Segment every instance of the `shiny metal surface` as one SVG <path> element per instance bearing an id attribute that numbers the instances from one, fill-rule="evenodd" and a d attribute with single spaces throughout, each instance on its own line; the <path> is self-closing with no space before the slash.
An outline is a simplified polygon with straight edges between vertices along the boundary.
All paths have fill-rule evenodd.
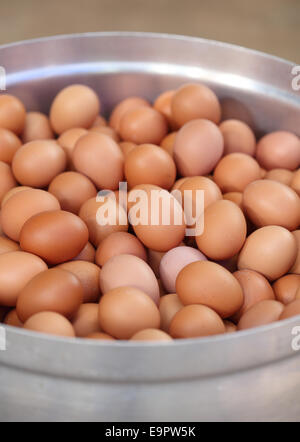
<path id="1" fill-rule="evenodd" d="M 149 421 L 259 421 L 300 421 L 300 352 L 292 348 L 294 326 L 300 326 L 298 317 L 255 330 L 205 339 L 180 341 L 169 344 L 109 343 L 51 338 L 7 327 L 7 351 L 0 351 L 0 421 L 28 420 Z M 152 98 L 162 91 L 175 87 L 186 81 L 205 81 L 219 94 L 225 117 L 237 117 L 251 124 L 258 134 L 275 129 L 288 129 L 300 134 L 300 93 L 292 90 L 292 64 L 274 57 L 230 45 L 193 38 L 150 34 L 104 33 L 50 38 L 0 47 L 0 64 L 6 68 L 8 92 L 15 94 L 24 100 L 29 109 L 47 111 L 54 95 L 61 87 L 74 82 L 82 82 L 95 88 L 101 97 L 106 113 L 120 99 L 132 94 Z"/>

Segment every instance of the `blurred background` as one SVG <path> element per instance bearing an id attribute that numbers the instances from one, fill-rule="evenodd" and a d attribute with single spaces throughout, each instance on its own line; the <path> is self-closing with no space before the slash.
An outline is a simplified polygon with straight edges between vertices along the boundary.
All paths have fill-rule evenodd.
<path id="1" fill-rule="evenodd" d="M 67 1 L 61 0 L 0 0 L 0 44 L 49 35 L 98 31 L 113 31 L 117 30 L 132 31 L 145 31 L 171 33 L 198 36 L 233 43 L 252 48 L 280 56 L 300 64 L 300 0 L 294 0 L 71 0 Z"/>

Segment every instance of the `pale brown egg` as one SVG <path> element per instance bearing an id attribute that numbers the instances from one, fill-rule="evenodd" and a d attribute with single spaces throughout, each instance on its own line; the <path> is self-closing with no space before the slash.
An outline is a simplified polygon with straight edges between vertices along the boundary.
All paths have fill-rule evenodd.
<path id="1" fill-rule="evenodd" d="M 241 192 L 228 192 L 223 195 L 223 199 L 234 202 L 242 211 L 243 209 L 243 193 Z"/>
<path id="2" fill-rule="evenodd" d="M 273 285 L 273 289 L 277 300 L 285 305 L 289 304 L 295 300 L 297 292 L 300 287 L 300 275 L 294 274 L 290 274 L 282 277 L 276 281 Z"/>
<path id="3" fill-rule="evenodd" d="M 98 126 L 90 129 L 90 132 L 95 132 L 97 133 L 106 135 L 113 139 L 114 141 L 118 143 L 120 142 L 120 138 L 118 134 L 113 128 L 104 126 Z"/>
<path id="4" fill-rule="evenodd" d="M 225 121 L 221 123 L 219 127 L 221 131 L 224 138 L 224 154 L 226 155 L 237 152 L 253 156 L 255 155 L 256 147 L 256 139 L 253 131 L 247 124 L 239 120 L 231 119 Z"/>
<path id="5" fill-rule="evenodd" d="M 251 307 L 244 313 L 240 320 L 238 324 L 238 330 L 243 330 L 257 327 L 269 324 L 278 321 L 284 309 L 283 304 L 277 301 L 273 300 L 263 300 Z"/>
<path id="6" fill-rule="evenodd" d="M 243 205 L 246 214 L 249 218 L 257 227 L 261 227 L 271 225 L 283 226 L 289 230 L 294 230 L 298 228 L 300 224 L 300 198 L 294 191 L 287 186 L 276 181 L 268 180 L 259 180 L 252 183 L 245 189 L 243 197 Z"/>
<path id="7" fill-rule="evenodd" d="M 219 315 L 212 309 L 204 305 L 189 305 L 184 307 L 176 313 L 171 322 L 169 330 L 170 335 L 175 339 L 194 338 L 222 334 L 226 332 L 225 326 Z"/>
<path id="8" fill-rule="evenodd" d="M 164 117 L 167 119 L 170 128 L 174 128 L 178 127 L 174 120 L 172 114 L 172 100 L 174 96 L 176 91 L 174 90 L 170 90 L 162 93 L 157 97 L 153 105 L 154 109 L 155 109 L 165 116 Z"/>
<path id="9" fill-rule="evenodd" d="M 80 282 L 76 276 L 70 272 L 59 268 L 54 268 L 45 271 L 32 278 L 21 291 L 18 297 L 17 304 L 17 312 L 18 316 L 22 322 L 27 321 L 30 317 L 39 312 L 48 311 L 59 313 L 69 319 L 73 318 L 83 301 L 83 289 Z"/>
<path id="10" fill-rule="evenodd" d="M 180 300 L 184 305 L 197 304 L 201 304 L 211 308 L 217 312 L 223 318 L 228 318 L 235 314 L 241 307 L 243 303 L 243 292 L 241 286 L 235 277 L 227 270 L 218 264 L 207 261 L 197 261 L 186 266 L 179 274 L 176 281 L 176 291 Z"/>
<path id="11" fill-rule="evenodd" d="M 223 260 L 231 258 L 237 254 L 241 250 L 246 239 L 247 231 L 247 227 L 246 220 L 242 211 L 235 203 L 225 200 L 220 200 L 208 206 L 204 213 L 204 228 L 202 233 L 196 237 L 197 246 L 204 255 L 213 260 Z"/>
<path id="12" fill-rule="evenodd" d="M 44 114 L 40 112 L 29 112 L 26 114 L 25 125 L 22 134 L 23 143 L 27 143 L 31 141 L 52 139 L 54 138 L 54 134 L 50 124 L 49 118 Z"/>
<path id="13" fill-rule="evenodd" d="M 97 190 L 93 183 L 85 176 L 77 172 L 69 171 L 56 176 L 52 181 L 49 186 L 48 191 L 56 197 L 59 202 L 62 209 L 73 213 L 78 214 L 83 204 L 88 200 L 97 196 Z"/>
<path id="14" fill-rule="evenodd" d="M 93 263 L 95 263 L 95 257 L 96 251 L 90 242 L 88 242 L 81 252 L 74 258 L 73 257 L 73 261 L 77 261 L 77 260 L 81 261 L 85 261 Z"/>
<path id="15" fill-rule="evenodd" d="M 300 169 L 294 173 L 292 180 L 290 184 L 291 188 L 299 195 L 300 198 Z"/>
<path id="16" fill-rule="evenodd" d="M 160 324 L 160 316 L 158 308 L 150 297 L 142 291 L 132 287 L 120 287 L 106 293 L 101 299 L 99 306 L 99 319 L 101 327 L 105 332 L 114 337 L 120 339 L 130 339 L 136 332 L 149 328 L 159 328 Z"/>
<path id="17" fill-rule="evenodd" d="M 52 127 L 56 133 L 60 135 L 68 129 L 81 127 L 86 129 L 90 128 L 100 112 L 100 107 L 101 107 L 99 99 L 96 93 L 90 88 L 84 85 L 72 85 L 65 88 L 59 92 L 53 101 L 50 111 L 50 119 Z"/>
<path id="18" fill-rule="evenodd" d="M 112 233 L 121 231 L 122 232 L 127 232 L 128 228 L 128 223 L 127 214 L 122 206 L 118 205 L 115 199 L 110 197 L 104 199 L 104 201 L 97 201 L 97 198 L 90 199 L 84 203 L 80 210 L 79 214 L 80 218 L 84 221 L 88 228 L 89 232 L 89 238 L 93 245 L 97 247 L 102 241 Z"/>
<path id="19" fill-rule="evenodd" d="M 127 155 L 125 161 L 125 176 L 130 189 L 139 184 L 154 184 L 167 190 L 171 189 L 174 184 L 176 177 L 176 167 L 172 158 L 164 150 L 157 146 L 149 144 L 145 144 L 138 146 Z"/>
<path id="20" fill-rule="evenodd" d="M 114 256 L 107 261 L 102 268 L 100 274 L 100 288 L 103 294 L 104 294 L 116 288 L 123 287 L 134 287 L 140 290 L 146 294 L 157 304 L 159 303 L 160 295 L 158 283 L 154 273 L 146 262 L 136 256 L 123 254 L 123 255 Z"/>
<path id="21" fill-rule="evenodd" d="M 33 277 L 46 270 L 47 270 L 47 265 L 37 256 L 21 251 L 10 251 L 12 252 L 0 255 L 0 305 L 3 305 L 11 307 L 15 307 L 18 298 L 22 290 Z"/>
<path id="22" fill-rule="evenodd" d="M 161 141 L 160 146 L 162 148 L 172 157 L 173 157 L 174 150 L 175 140 L 177 133 L 178 132 L 173 132 L 169 134 Z"/>
<path id="23" fill-rule="evenodd" d="M 21 328 L 23 328 L 24 324 L 20 320 L 17 314 L 17 313 L 16 309 L 13 309 L 6 315 L 4 320 L 4 324 L 14 327 Z"/>
<path id="24" fill-rule="evenodd" d="M 0 127 L 0 161 L 9 164 L 11 164 L 13 158 L 18 149 L 20 148 L 22 144 L 20 139 L 12 132 L 6 129 Z"/>
<path id="25" fill-rule="evenodd" d="M 81 305 L 72 320 L 72 324 L 74 328 L 76 336 L 83 338 L 88 336 L 93 333 L 101 332 L 101 328 L 99 322 L 98 314 L 99 310 L 99 305 L 95 303 L 86 303 Z"/>
<path id="26" fill-rule="evenodd" d="M 91 333 L 90 335 L 86 336 L 86 339 L 97 340 L 104 340 L 113 341 L 116 339 L 111 336 L 105 333 L 99 332 L 101 333 L 97 332 L 99 333 Z"/>
<path id="27" fill-rule="evenodd" d="M 20 236 L 20 242 L 21 248 L 25 251 L 30 252 L 42 258 L 51 265 L 58 264 L 71 260 L 80 253 L 88 241 L 88 228 L 82 220 L 74 214 L 67 212 L 66 211 L 51 211 L 38 214 L 29 219 L 23 226 Z"/>
<path id="28" fill-rule="evenodd" d="M 100 243 L 97 250 L 95 261 L 101 268 L 111 257 L 125 254 L 134 255 L 147 262 L 147 254 L 145 249 L 141 242 L 133 235 L 127 232 L 116 232 L 111 234 Z"/>
<path id="29" fill-rule="evenodd" d="M 183 305 L 180 300 L 177 294 L 168 294 L 164 296 L 163 296 L 160 301 L 159 308 L 161 319 L 161 329 L 166 332 L 169 332 L 169 328 L 172 320 L 177 312 L 183 308 Z"/>
<path id="30" fill-rule="evenodd" d="M 120 183 L 123 179 L 124 156 L 119 146 L 113 139 L 106 135 L 93 132 L 91 132 L 79 139 L 73 151 L 73 163 L 76 170 L 90 178 L 99 189 L 107 189 L 114 190 L 118 189 Z"/>
<path id="31" fill-rule="evenodd" d="M 252 233 L 247 239 L 239 256 L 238 263 L 239 270 L 247 269 L 256 271 L 262 274 L 267 278 L 272 281 L 276 280 L 288 272 L 294 263 L 297 255 L 297 244 L 295 239 L 291 232 L 284 228 L 279 226 L 267 226 L 259 229 Z"/>
<path id="32" fill-rule="evenodd" d="M 120 147 L 125 158 L 136 146 L 137 148 L 137 144 L 130 142 L 128 142 L 124 141 L 126 142 L 121 142 L 119 143 L 119 147 Z"/>
<path id="33" fill-rule="evenodd" d="M 266 135 L 259 140 L 257 147 L 256 158 L 260 165 L 267 170 L 282 168 L 290 170 L 296 170 L 300 165 L 300 141 L 298 137 L 292 133 L 285 131 L 277 131 Z"/>
<path id="34" fill-rule="evenodd" d="M 13 158 L 12 167 L 13 172 L 18 182 L 23 185 L 26 186 L 42 188 L 48 186 L 54 177 L 65 170 L 67 162 L 66 154 L 56 141 L 52 140 L 36 140 L 23 145 L 17 152 Z"/>
<path id="35" fill-rule="evenodd" d="M 291 171 L 286 169 L 282 169 L 278 168 L 279 169 L 273 169 L 269 171 L 265 174 L 264 178 L 270 180 L 277 181 L 288 186 L 290 186 L 294 176 L 294 172 Z"/>
<path id="36" fill-rule="evenodd" d="M 213 177 L 214 181 L 219 187 L 223 193 L 230 192 L 243 192 L 249 183 L 260 179 L 261 175 L 260 172 L 260 168 L 256 160 L 248 155 L 241 153 L 233 153 L 224 157 L 218 164 L 214 172 Z"/>
<path id="37" fill-rule="evenodd" d="M 7 201 L 14 195 L 17 193 L 21 192 L 24 190 L 29 190 L 33 188 L 26 186 L 17 186 L 8 191 L 3 198 L 1 204 L 1 209 Z"/>
<path id="38" fill-rule="evenodd" d="M 293 232 L 292 233 L 296 241 L 298 251 L 296 259 L 294 264 L 290 270 L 290 273 L 300 274 L 300 230 L 297 230 Z"/>
<path id="39" fill-rule="evenodd" d="M 215 93 L 208 87 L 202 84 L 186 84 L 177 90 L 173 97 L 171 105 L 172 113 L 172 117 L 177 125 L 180 127 L 189 121 L 201 118 L 209 120 L 217 124 L 220 122 L 221 116 L 221 107 L 218 99 Z"/>
<path id="40" fill-rule="evenodd" d="M 19 244 L 9 239 L 4 237 L 0 237 L 0 255 L 1 255 L 5 253 L 16 251 L 20 250 Z"/>
<path id="41" fill-rule="evenodd" d="M 121 120 L 125 113 L 136 108 L 145 106 L 147 107 L 151 107 L 150 103 L 146 100 L 142 98 L 138 97 L 128 97 L 117 104 L 114 108 L 111 114 L 109 122 L 109 125 L 118 132 L 120 131 L 120 126 Z"/>
<path id="42" fill-rule="evenodd" d="M 237 326 L 233 323 L 231 321 L 225 320 L 224 319 L 225 330 L 226 328 L 226 333 L 235 333 L 237 330 Z"/>
<path id="43" fill-rule="evenodd" d="M 25 122 L 26 112 L 25 108 L 22 102 L 18 98 L 8 94 L 0 94 L 0 128 L 8 129 L 13 132 L 17 135 L 21 134 L 23 130 Z"/>
<path id="44" fill-rule="evenodd" d="M 178 132 L 175 139 L 174 150 L 174 158 L 180 175 L 185 177 L 198 176 L 209 174 L 216 166 L 223 154 L 224 147 L 224 143 L 222 135 L 218 127 L 212 121 L 198 119 L 189 122 L 182 127 Z"/>
<path id="45" fill-rule="evenodd" d="M 244 299 L 243 304 L 239 311 L 231 318 L 236 324 L 246 311 L 254 305 L 263 300 L 275 300 L 275 296 L 272 288 L 270 284 L 266 278 L 258 272 L 251 270 L 241 270 L 233 273 L 233 276 L 237 279 L 241 286 L 243 291 Z"/>
<path id="46" fill-rule="evenodd" d="M 132 336 L 130 340 L 133 341 L 154 341 L 169 342 L 173 340 L 170 335 L 161 330 L 155 329 L 146 329 L 136 333 Z"/>
<path id="47" fill-rule="evenodd" d="M 99 284 L 100 272 L 100 268 L 96 264 L 84 261 L 71 261 L 66 263 L 61 264 L 58 268 L 68 271 L 72 273 L 77 277 L 81 284 L 83 289 L 83 303 L 91 303 L 98 302 L 100 297 L 100 289 Z"/>
<path id="48" fill-rule="evenodd" d="M 12 172 L 11 167 L 7 164 L 1 161 L 0 162 L 0 204 L 7 193 L 7 192 L 13 188 L 17 185 L 17 183 Z"/>
<path id="49" fill-rule="evenodd" d="M 75 334 L 74 329 L 72 325 L 66 318 L 61 315 L 54 312 L 41 312 L 34 315 L 27 320 L 24 325 L 24 329 L 44 334 L 57 336 L 62 337 L 74 338 Z"/>
<path id="50" fill-rule="evenodd" d="M 83 136 L 88 134 L 88 130 L 81 128 L 72 128 L 62 133 L 58 139 L 57 140 L 58 144 L 63 148 L 67 156 L 67 164 L 69 168 L 69 169 L 74 170 L 73 160 L 72 159 L 73 151 L 78 140 Z"/>
<path id="51" fill-rule="evenodd" d="M 26 222 L 33 216 L 43 212 L 51 211 L 60 209 L 60 205 L 57 199 L 49 193 L 45 191 L 37 189 L 30 189 L 15 193 L 7 202 L 6 202 L 1 211 L 1 223 L 3 230 L 7 236 L 15 241 L 19 241 L 21 230 Z"/>
<path id="52" fill-rule="evenodd" d="M 108 125 L 108 123 L 105 118 L 101 115 L 98 115 L 92 125 L 91 128 L 96 127 L 104 127 Z"/>

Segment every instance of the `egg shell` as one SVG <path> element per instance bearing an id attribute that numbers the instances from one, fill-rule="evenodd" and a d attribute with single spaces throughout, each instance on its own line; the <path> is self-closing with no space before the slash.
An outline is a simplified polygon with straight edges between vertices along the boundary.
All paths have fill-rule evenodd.
<path id="1" fill-rule="evenodd" d="M 89 262 L 83 261 L 72 261 L 59 265 L 59 268 L 70 272 L 76 276 L 80 282 L 82 286 L 83 290 L 83 303 L 89 303 L 98 302 L 100 297 L 100 289 L 99 285 L 100 269 L 97 265 Z"/>
<path id="2" fill-rule="evenodd" d="M 202 84 L 186 84 L 177 90 L 172 99 L 171 107 L 172 113 L 172 117 L 178 126 L 180 127 L 192 120 L 198 119 L 200 118 L 210 120 L 217 124 L 218 124 L 221 118 L 221 107 L 218 99 L 215 93 L 208 87 Z"/>
<path id="3" fill-rule="evenodd" d="M 135 288 L 123 286 L 107 292 L 100 300 L 99 309 L 99 321 L 104 331 L 110 335 L 119 339 L 130 339 L 135 333 L 148 328 L 159 328 L 160 324 L 160 316 L 158 308 L 150 297 L 145 293 Z"/>
<path id="4" fill-rule="evenodd" d="M 27 221 L 23 226 L 20 237 L 20 244 L 22 249 L 41 257 L 48 263 L 53 265 L 62 263 L 70 260 L 77 256 L 88 242 L 88 229 L 84 222 L 78 217 L 71 213 L 63 211 L 52 211 L 42 213 L 34 216 Z"/>
<path id="5" fill-rule="evenodd" d="M 13 158 L 18 149 L 20 148 L 22 144 L 20 139 L 12 132 L 6 129 L 0 127 L 0 161 L 9 164 L 11 164 Z"/>
<path id="6" fill-rule="evenodd" d="M 286 169 L 281 169 L 277 168 L 279 169 L 273 169 L 269 171 L 265 174 L 264 178 L 270 180 L 277 181 L 288 186 L 290 186 L 294 176 L 294 172 L 291 171 Z"/>
<path id="7" fill-rule="evenodd" d="M 167 120 L 170 128 L 174 128 L 178 127 L 174 120 L 172 114 L 172 100 L 176 92 L 175 90 L 169 90 L 160 94 L 156 99 L 153 105 L 154 109 L 155 109 L 161 113 Z"/>
<path id="8" fill-rule="evenodd" d="M 256 157 L 260 165 L 267 170 L 282 168 L 290 170 L 296 170 L 300 165 L 300 141 L 298 137 L 291 132 L 283 131 L 276 131 L 266 135 L 259 140 L 257 147 Z"/>
<path id="9" fill-rule="evenodd" d="M 88 242 L 79 254 L 74 258 L 73 257 L 73 261 L 77 261 L 77 260 L 81 261 L 85 261 L 93 263 L 95 263 L 95 257 L 96 251 L 90 242 Z"/>
<path id="10" fill-rule="evenodd" d="M 237 280 L 230 272 L 218 264 L 208 261 L 198 261 L 188 265 L 182 269 L 177 278 L 176 283 L 176 291 L 180 300 L 184 305 L 201 304 L 211 308 L 217 312 L 223 318 L 229 318 L 239 310 L 243 303 L 243 292 L 241 286 Z"/>
<path id="11" fill-rule="evenodd" d="M 2 200 L 1 205 L 1 209 L 7 201 L 14 195 L 17 193 L 21 192 L 25 190 L 29 190 L 33 188 L 26 186 L 16 186 L 18 187 L 14 187 L 7 192 Z"/>
<path id="12" fill-rule="evenodd" d="M 90 178 L 99 189 L 107 189 L 114 190 L 118 189 L 120 183 L 123 179 L 124 156 L 118 144 L 110 137 L 106 135 L 93 132 L 90 132 L 79 139 L 73 151 L 72 158 L 75 169 L 79 172 Z"/>
<path id="13" fill-rule="evenodd" d="M 97 340 L 106 340 L 113 341 L 116 339 L 111 336 L 107 334 L 102 332 L 97 332 L 99 333 L 91 333 L 90 335 L 86 336 L 86 339 Z"/>
<path id="14" fill-rule="evenodd" d="M 61 173 L 65 170 L 67 163 L 66 154 L 56 141 L 52 140 L 35 140 L 23 145 L 16 153 L 13 159 L 12 165 L 12 169 L 15 177 L 20 184 L 31 187 L 42 188 L 48 186 L 55 176 Z"/>
<path id="15" fill-rule="evenodd" d="M 145 249 L 141 242 L 133 235 L 127 232 L 115 232 L 110 235 L 101 242 L 98 247 L 96 254 L 96 262 L 101 268 L 111 257 L 125 254 L 134 255 L 147 262 L 147 254 Z"/>
<path id="16" fill-rule="evenodd" d="M 16 251 L 0 255 L 0 305 L 15 307 L 19 296 L 23 289 L 32 278 L 48 269 L 47 266 L 39 257 L 22 251 Z"/>
<path id="17" fill-rule="evenodd" d="M 41 140 L 54 139 L 54 134 L 50 124 L 49 118 L 44 114 L 40 112 L 29 112 L 26 114 L 25 125 L 22 134 L 22 139 L 24 144 L 36 140 Z"/>
<path id="18" fill-rule="evenodd" d="M 293 232 L 292 233 L 296 241 L 298 252 L 297 251 L 297 256 L 295 262 L 290 270 L 290 273 L 294 273 L 300 275 L 300 230 L 297 230 Z"/>
<path id="19" fill-rule="evenodd" d="M 296 297 L 297 291 L 300 287 L 300 275 L 294 274 L 290 274 L 282 277 L 276 281 L 273 285 L 274 292 L 277 300 L 285 305 L 286 305 L 294 301 Z"/>
<path id="20" fill-rule="evenodd" d="M 160 146 L 163 149 L 173 158 L 174 149 L 176 134 L 177 136 L 177 132 L 174 132 L 170 133 L 161 141 Z"/>
<path id="21" fill-rule="evenodd" d="M 45 191 L 38 189 L 28 189 L 21 192 L 15 193 L 4 205 L 1 212 L 1 223 L 4 231 L 8 237 L 15 241 L 19 241 L 21 231 L 25 223 L 33 216 L 43 212 L 55 211 L 60 209 L 60 205 L 57 199 L 51 194 Z"/>
<path id="22" fill-rule="evenodd" d="M 97 95 L 90 87 L 83 85 L 71 85 L 60 91 L 55 98 L 52 103 L 50 111 L 50 118 L 51 124 L 55 132 L 60 135 L 67 130 L 78 127 L 87 129 L 90 128 L 93 123 L 100 112 L 101 104 Z"/>
<path id="23" fill-rule="evenodd" d="M 251 307 L 244 313 L 240 320 L 238 324 L 238 330 L 243 330 L 257 327 L 269 324 L 278 321 L 284 309 L 283 304 L 277 301 L 273 300 L 263 300 Z"/>
<path id="24" fill-rule="evenodd" d="M 23 328 L 24 324 L 20 320 L 17 314 L 17 312 L 15 308 L 5 315 L 4 324 L 14 327 L 21 328 Z"/>
<path id="25" fill-rule="evenodd" d="M 0 237 L 0 255 L 10 252 L 21 250 L 19 244 L 13 241 L 8 238 L 2 237 Z"/>
<path id="26" fill-rule="evenodd" d="M 247 269 L 256 271 L 260 273 L 270 280 L 273 281 L 286 274 L 294 263 L 297 255 L 297 245 L 296 240 L 292 234 L 285 228 L 278 226 L 267 226 L 259 229 L 252 233 L 247 239 L 239 256 L 238 265 L 239 270 Z"/>
<path id="27" fill-rule="evenodd" d="M 70 272 L 59 268 L 55 268 L 45 271 L 33 277 L 21 291 L 17 301 L 17 314 L 21 321 L 24 322 L 37 313 L 45 311 L 58 313 L 69 319 L 73 318 L 83 301 L 83 289 L 80 282 L 76 276 Z"/>
<path id="28" fill-rule="evenodd" d="M 9 165 L 1 161 L 0 162 L 0 204 L 7 193 L 7 192 L 13 188 L 17 185 L 16 181 L 14 177 L 11 169 Z"/>
<path id="29" fill-rule="evenodd" d="M 136 108 L 146 106 L 146 107 L 150 107 L 150 103 L 146 100 L 140 97 L 128 97 L 123 100 L 116 105 L 113 110 L 110 117 L 109 121 L 109 125 L 118 132 L 120 131 L 120 125 L 122 118 L 125 114 L 127 112 Z"/>
<path id="30" fill-rule="evenodd" d="M 62 337 L 75 338 L 75 333 L 72 324 L 63 316 L 54 312 L 41 312 L 34 315 L 27 320 L 24 325 L 24 329 L 44 334 L 57 336 Z"/>
<path id="31" fill-rule="evenodd" d="M 180 300 L 178 296 L 179 295 L 172 293 L 174 294 L 168 294 L 162 297 L 160 301 L 159 308 L 161 319 L 161 329 L 166 332 L 169 332 L 169 328 L 172 320 L 176 313 L 183 308 L 183 305 Z"/>
<path id="32" fill-rule="evenodd" d="M 72 128 L 62 133 L 58 139 L 57 140 L 58 144 L 62 147 L 65 152 L 67 156 L 67 165 L 70 170 L 74 170 L 73 159 L 72 160 L 73 151 L 78 140 L 83 136 L 87 134 L 88 134 L 88 130 L 81 128 Z"/>
<path id="33" fill-rule="evenodd" d="M 300 169 L 293 174 L 293 176 L 292 180 L 290 184 L 290 185 L 293 190 L 300 196 Z"/>
<path id="34" fill-rule="evenodd" d="M 283 320 L 288 319 L 292 317 L 300 315 L 300 300 L 298 297 L 296 300 L 289 304 L 285 306 L 283 311 L 279 319 L 279 320 Z"/>
<path id="35" fill-rule="evenodd" d="M 101 332 L 101 328 L 99 322 L 98 314 L 99 308 L 98 304 L 94 303 L 87 303 L 81 305 L 78 310 L 74 317 L 73 316 L 72 324 L 74 328 L 76 336 L 83 338 L 88 336 L 93 333 Z"/>
<path id="36" fill-rule="evenodd" d="M 227 155 L 233 153 L 241 153 L 249 155 L 254 157 L 256 150 L 256 139 L 254 133 L 250 127 L 246 123 L 242 121 L 233 119 L 229 119 L 221 123 L 219 127 L 221 131 L 224 138 L 224 154 Z"/>
<path id="37" fill-rule="evenodd" d="M 207 207 L 204 213 L 204 231 L 198 236 L 196 236 L 196 240 L 199 250 L 212 260 L 223 260 L 231 258 L 237 254 L 241 250 L 246 239 L 247 229 L 246 220 L 242 211 L 235 203 L 225 200 L 220 200 Z"/>
<path id="38" fill-rule="evenodd" d="M 25 108 L 23 104 L 17 97 L 7 94 L 0 94 L 0 128 L 4 128 L 13 132 L 17 135 L 21 134 L 23 130 L 25 122 L 26 112 Z"/>
<path id="39" fill-rule="evenodd" d="M 261 227 L 269 225 L 275 225 L 284 227 L 291 231 L 297 229 L 300 224 L 300 197 L 291 189 L 285 185 L 275 181 L 264 179 L 266 180 L 259 180 L 252 183 L 245 189 L 243 197 L 243 205 L 246 214 L 257 227 Z"/>
<path id="40" fill-rule="evenodd" d="M 164 287 L 168 293 L 176 293 L 176 280 L 178 275 L 182 269 L 190 263 L 207 259 L 201 252 L 191 247 L 184 246 L 180 246 L 170 250 L 162 257 L 159 268 L 159 274 L 162 281 Z"/>
<path id="41" fill-rule="evenodd" d="M 130 340 L 133 341 L 154 341 L 169 342 L 173 340 L 168 334 L 161 330 L 153 329 L 145 329 L 134 334 Z"/>
<path id="42" fill-rule="evenodd" d="M 233 323 L 231 321 L 225 320 L 224 323 L 226 331 L 226 333 L 233 333 L 237 331 L 237 326 Z"/>
<path id="43" fill-rule="evenodd" d="M 189 305 L 184 307 L 176 313 L 171 322 L 169 331 L 171 336 L 176 339 L 191 338 L 201 337 L 222 334 L 226 331 L 224 323 L 220 317 L 215 311 L 204 305 Z"/>
<path id="44" fill-rule="evenodd" d="M 186 123 L 178 132 L 175 139 L 174 150 L 174 158 L 179 174 L 184 177 L 199 176 L 209 174 L 215 167 L 223 155 L 224 147 L 224 143 L 222 135 L 218 127 L 213 122 L 202 119 L 198 119 Z"/>
<path id="45" fill-rule="evenodd" d="M 152 270 L 146 262 L 136 256 L 124 254 L 112 257 L 104 264 L 100 273 L 100 287 L 103 294 L 104 294 L 116 288 L 128 286 L 133 287 L 142 291 L 148 295 L 156 304 L 158 304 L 160 297 L 158 282 Z"/>

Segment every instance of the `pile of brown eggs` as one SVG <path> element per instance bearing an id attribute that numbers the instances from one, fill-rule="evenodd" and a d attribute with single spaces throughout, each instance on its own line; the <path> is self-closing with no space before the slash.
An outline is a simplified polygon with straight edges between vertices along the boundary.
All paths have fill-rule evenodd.
<path id="1" fill-rule="evenodd" d="M 223 121 L 219 100 L 212 90 L 202 84 L 187 84 L 176 90 L 162 93 L 153 104 L 141 97 L 130 97 L 117 104 L 107 121 L 101 114 L 101 104 L 96 92 L 84 85 L 72 85 L 64 89 L 55 97 L 48 116 L 39 112 L 27 112 L 18 97 L 0 94 L 0 322 L 7 325 L 59 336 L 106 340 L 170 341 L 179 338 L 191 338 L 234 332 L 268 324 L 300 314 L 300 141 L 298 135 L 282 130 L 267 134 L 257 141 L 252 129 L 244 122 L 232 119 Z M 129 213 L 133 206 L 131 197 L 137 189 L 150 195 L 152 190 L 160 190 L 174 215 L 178 214 L 182 222 L 133 225 Z M 200 234 L 188 235 L 183 203 L 174 196 L 174 189 L 182 196 L 187 190 L 192 196 L 193 209 L 197 212 L 196 191 L 204 192 L 203 214 L 204 230 Z M 115 222 L 101 222 L 103 205 L 116 215 Z M 146 204 L 150 212 L 154 210 L 147 201 L 140 202 L 139 210 Z M 106 197 L 99 198 L 98 191 L 109 190 Z M 118 189 L 121 182 L 127 182 L 127 191 Z"/>

